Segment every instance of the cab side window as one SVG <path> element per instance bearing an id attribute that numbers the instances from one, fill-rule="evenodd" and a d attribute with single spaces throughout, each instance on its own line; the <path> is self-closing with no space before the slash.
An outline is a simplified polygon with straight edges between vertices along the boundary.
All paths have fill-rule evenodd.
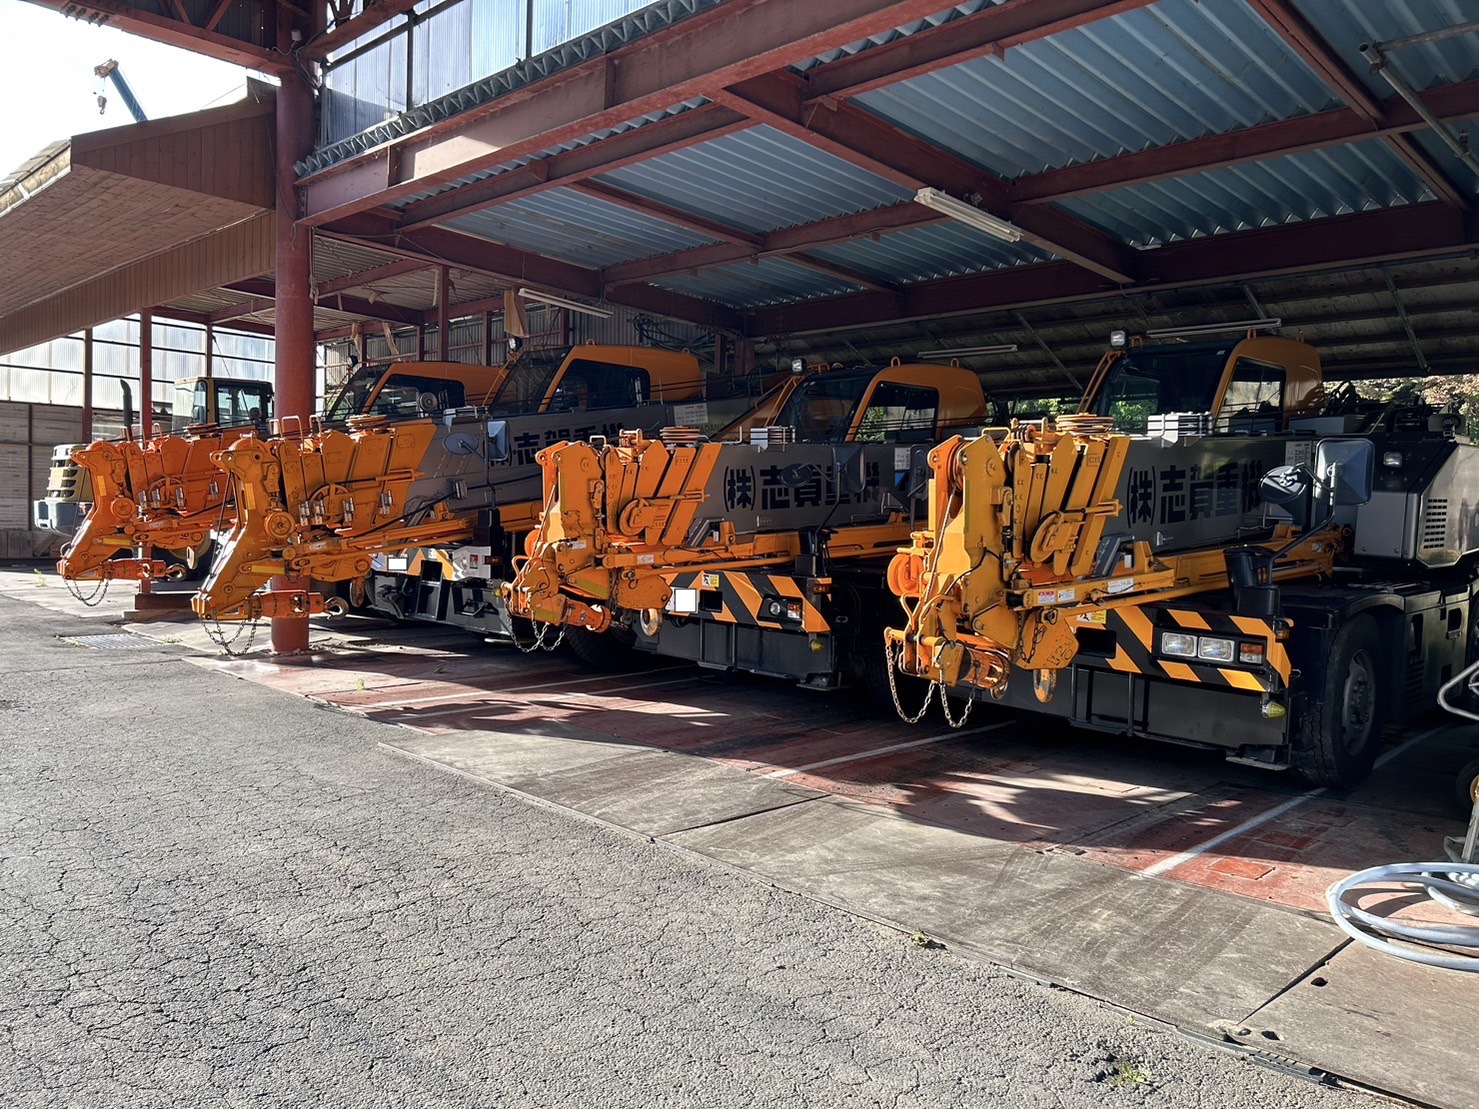
<path id="1" fill-rule="evenodd" d="M 1282 427 L 1287 374 L 1283 367 L 1241 357 L 1234 365 L 1219 416 L 1219 422 L 1242 418 L 1274 421 L 1276 427 Z"/>
<path id="2" fill-rule="evenodd" d="M 647 402 L 651 395 L 650 374 L 644 369 L 594 360 L 578 359 L 569 364 L 561 378 L 549 407 L 553 411 L 560 411 L 628 407 Z"/>
<path id="3" fill-rule="evenodd" d="M 938 389 L 885 382 L 879 385 L 870 397 L 858 429 L 857 440 L 868 442 L 891 441 L 909 443 L 931 442 L 935 440 L 939 400 Z"/>

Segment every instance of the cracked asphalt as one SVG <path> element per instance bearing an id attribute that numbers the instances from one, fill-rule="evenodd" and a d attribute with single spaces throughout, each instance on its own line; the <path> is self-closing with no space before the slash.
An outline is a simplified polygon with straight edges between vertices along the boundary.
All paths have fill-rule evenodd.
<path id="1" fill-rule="evenodd" d="M 1362 1095 L 1321 1087 L 1154 1028 L 1083 997 L 1036 985 L 681 854 L 398 757 L 376 746 L 388 728 L 187 664 L 168 644 L 121 651 L 75 648 L 55 637 L 115 630 L 0 596 L 0 976 L 0 1104 L 12 1107 L 282 1106 L 664 1106 L 1170 1106 L 1319 1108 L 1364 1103 Z"/>

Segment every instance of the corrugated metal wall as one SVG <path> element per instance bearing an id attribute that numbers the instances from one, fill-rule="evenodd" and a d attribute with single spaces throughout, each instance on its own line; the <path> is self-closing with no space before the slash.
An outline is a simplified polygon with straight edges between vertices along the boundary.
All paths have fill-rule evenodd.
<path id="1" fill-rule="evenodd" d="M 48 557 L 57 538 L 53 534 L 31 530 L 31 501 L 44 496 L 53 446 L 78 441 L 81 437 L 81 408 L 67 406 L 0 402 L 0 558 Z M 121 411 L 94 412 L 94 432 L 99 435 L 117 435 L 121 426 Z"/>
<path id="2" fill-rule="evenodd" d="M 398 21 L 393 29 L 366 38 L 338 56 L 348 59 L 331 65 L 325 75 L 320 127 L 320 145 L 333 143 L 573 39 L 646 6 L 651 0 L 461 0 L 451 4 L 422 0 L 412 21 Z"/>

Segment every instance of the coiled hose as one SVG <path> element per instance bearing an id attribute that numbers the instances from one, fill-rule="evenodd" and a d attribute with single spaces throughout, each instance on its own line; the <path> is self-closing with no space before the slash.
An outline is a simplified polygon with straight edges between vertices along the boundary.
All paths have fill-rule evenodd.
<path id="1" fill-rule="evenodd" d="M 1360 871 L 1333 885 L 1327 892 L 1328 905 L 1336 924 L 1355 940 L 1378 951 L 1410 961 L 1452 970 L 1479 972 L 1479 925 L 1410 924 L 1368 913 L 1347 899 L 1347 893 L 1369 885 L 1389 888 L 1393 883 L 1421 887 L 1430 898 L 1460 913 L 1479 917 L 1479 863 L 1432 862 L 1391 864 Z M 1442 947 L 1461 948 L 1475 953 L 1471 955 L 1456 954 Z M 1410 944 L 1439 946 L 1406 946 Z"/>

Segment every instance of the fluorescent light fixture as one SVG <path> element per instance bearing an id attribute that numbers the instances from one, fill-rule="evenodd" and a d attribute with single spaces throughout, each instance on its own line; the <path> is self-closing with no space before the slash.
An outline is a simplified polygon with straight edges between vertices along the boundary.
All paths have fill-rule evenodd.
<path id="1" fill-rule="evenodd" d="M 916 357 L 923 358 L 940 358 L 995 354 L 1014 353 L 1019 349 L 1017 344 L 1001 344 L 990 346 L 964 347 L 921 351 L 916 353 Z"/>
<path id="2" fill-rule="evenodd" d="M 1232 322 L 1200 325 L 1177 328 L 1146 330 L 1145 337 L 1153 339 L 1193 337 L 1248 330 L 1254 328 L 1269 330 L 1282 327 L 1282 318 L 1259 318 Z"/>
<path id="3" fill-rule="evenodd" d="M 517 295 L 536 303 L 565 308 L 577 312 L 601 318 L 611 318 L 614 313 L 610 310 L 599 308 L 529 288 L 518 288 Z"/>
<path id="4" fill-rule="evenodd" d="M 1017 243 L 1022 237 L 1022 231 L 1012 224 L 937 189 L 931 188 L 921 188 L 913 198 L 916 202 L 1004 241 Z"/>

